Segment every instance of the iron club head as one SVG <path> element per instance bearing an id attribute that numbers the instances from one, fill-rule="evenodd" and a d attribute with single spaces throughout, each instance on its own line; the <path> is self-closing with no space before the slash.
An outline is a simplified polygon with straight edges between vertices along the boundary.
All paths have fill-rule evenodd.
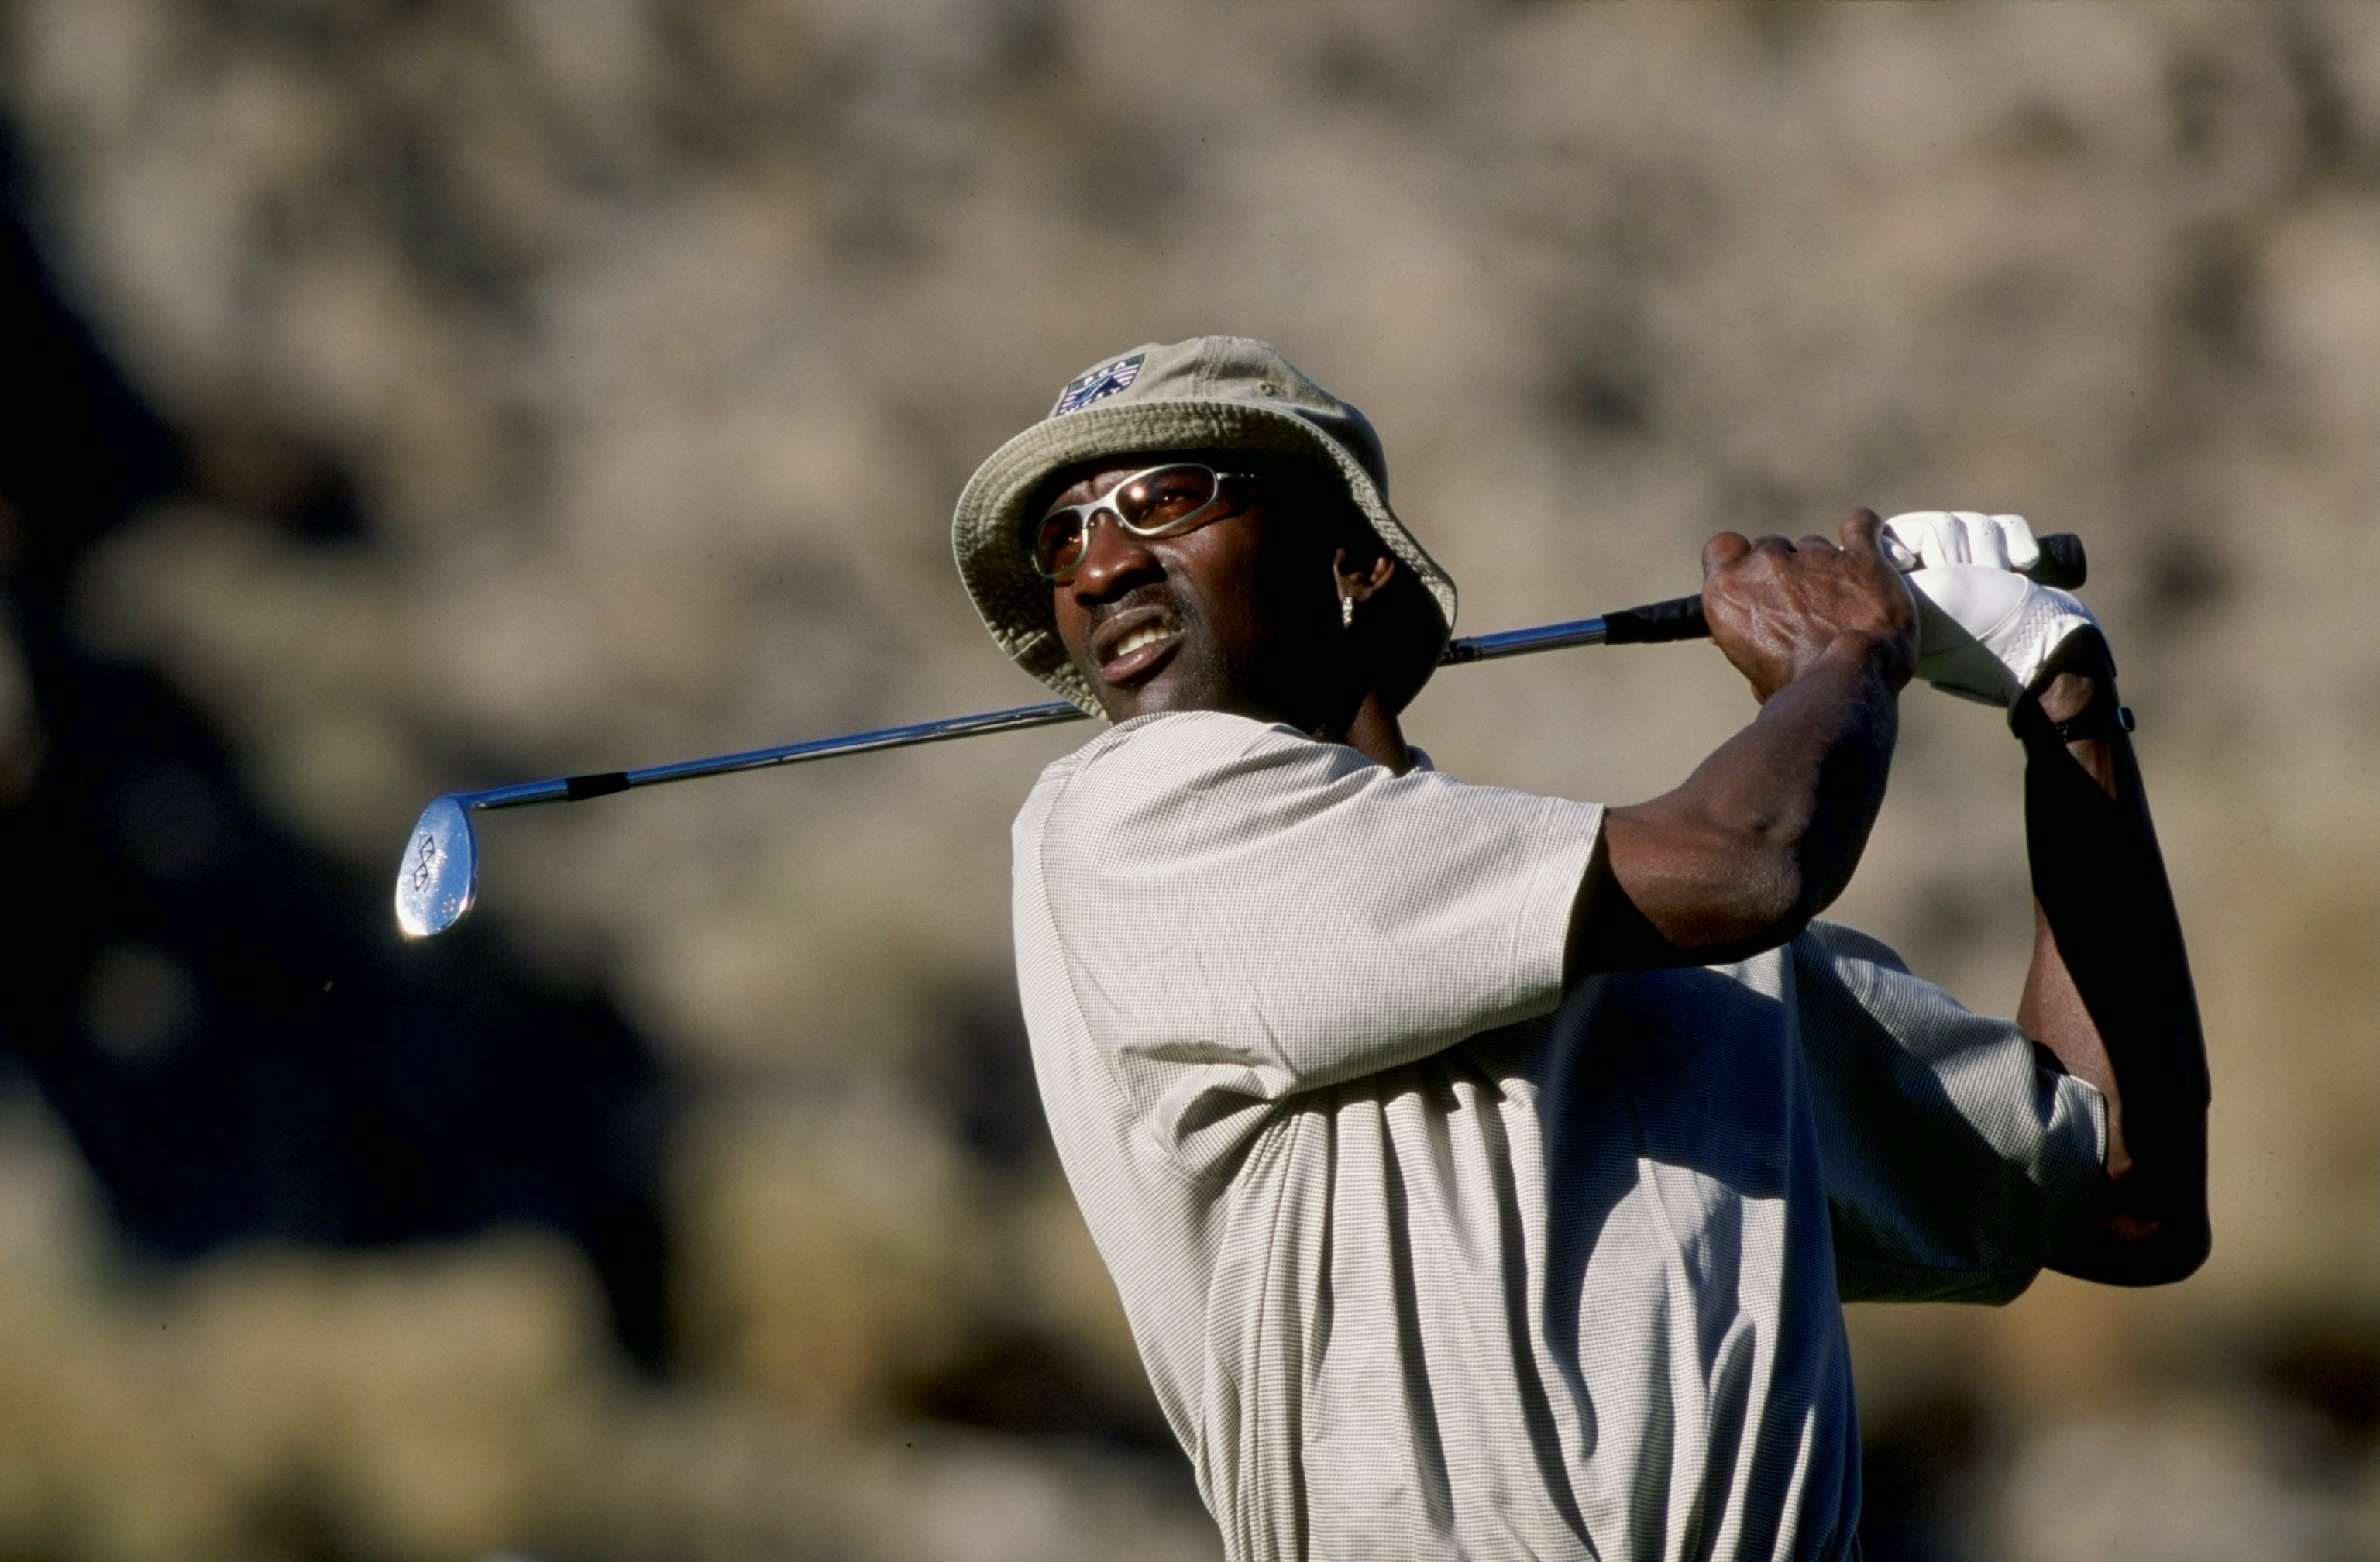
<path id="1" fill-rule="evenodd" d="M 399 927 L 408 937 L 427 937 L 444 931 L 469 911 L 476 892 L 477 848 L 467 805 L 452 794 L 435 799 L 420 815 L 399 867 L 395 890 L 395 909 Z"/>

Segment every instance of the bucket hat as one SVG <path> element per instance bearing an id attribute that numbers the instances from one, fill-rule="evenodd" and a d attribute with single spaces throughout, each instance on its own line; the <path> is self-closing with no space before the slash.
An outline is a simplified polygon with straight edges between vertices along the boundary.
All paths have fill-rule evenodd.
<path id="1" fill-rule="evenodd" d="M 1357 409 L 1325 390 L 1268 343 L 1249 337 L 1202 336 L 1173 344 L 1148 344 L 1101 360 L 1065 384 L 1048 417 L 1004 444 L 978 469 L 962 492 L 953 519 L 953 547 L 962 580 L 991 636 L 1019 665 L 1093 716 L 1103 714 L 1087 679 L 1067 655 L 1055 627 L 1049 584 L 1035 568 L 1026 533 L 1026 509 L 1045 482 L 1062 469 L 1088 459 L 1139 451 L 1234 450 L 1295 457 L 1334 477 L 1389 552 L 1422 583 L 1437 609 L 1439 640 L 1452 630 L 1457 603 L 1454 582 L 1415 540 L 1389 505 L 1386 463 L 1376 430 Z"/>

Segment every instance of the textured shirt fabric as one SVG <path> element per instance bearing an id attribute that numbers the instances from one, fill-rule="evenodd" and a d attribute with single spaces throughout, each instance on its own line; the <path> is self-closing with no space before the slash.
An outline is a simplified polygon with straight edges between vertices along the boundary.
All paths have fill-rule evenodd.
<path id="1" fill-rule="evenodd" d="M 1595 853 L 1602 810 L 1416 771 L 1403 775 L 1289 729 L 1210 712 L 1129 720 L 1048 768 L 1015 823 L 1014 919 L 1020 983 L 1040 1088 L 1064 1168 L 1118 1287 L 1158 1397 L 1234 1559 L 1855 1557 L 1860 1454 L 1839 1298 L 2007 1300 L 2031 1282 L 2061 1209 L 2098 1176 L 2106 1123 L 2098 1092 L 2046 1065 L 2012 1024 L 1972 1015 L 1862 934 L 1820 923 L 1785 947 L 1731 966 L 1562 980 L 1572 904 Z"/>

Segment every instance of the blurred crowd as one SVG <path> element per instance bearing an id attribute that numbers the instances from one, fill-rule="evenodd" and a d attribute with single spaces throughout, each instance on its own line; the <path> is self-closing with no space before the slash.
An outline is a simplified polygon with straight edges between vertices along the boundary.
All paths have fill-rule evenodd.
<path id="1" fill-rule="evenodd" d="M 2194 958 L 2215 1068 L 2214 1260 L 2178 1288 L 2120 1293 L 2046 1277 L 2010 1308 L 1853 1308 L 1874 1562 L 2380 1556 L 2380 9 L 2357 4 L 1801 6 L 1038 0 L 17 0 L 1 12 L 0 840 L 21 883 L 0 1000 L 0 1556 L 31 1562 L 1212 1557 L 1219 1553 L 1042 1129 L 1008 968 L 1007 821 L 1067 729 L 482 819 L 482 909 L 434 945 L 397 942 L 386 886 L 416 812 L 441 790 L 700 754 L 1043 698 L 985 639 L 950 566 L 948 512 L 971 468 L 1102 353 L 1212 330 L 1263 336 L 1374 418 L 1403 513 L 1463 587 L 1463 630 L 1572 617 L 1692 589 L 1708 532 L 1828 531 L 1850 506 L 2005 509 L 2085 537 Z M 1867 865 L 1840 909 L 1976 1007 L 2012 1008 L 2029 941 L 2016 749 L 1985 712 L 1919 692 Z M 1741 682 L 1704 646 L 1582 651 L 1442 676 L 1407 723 L 1441 766 L 1470 777 L 1619 802 L 1666 788 L 1748 714 Z"/>

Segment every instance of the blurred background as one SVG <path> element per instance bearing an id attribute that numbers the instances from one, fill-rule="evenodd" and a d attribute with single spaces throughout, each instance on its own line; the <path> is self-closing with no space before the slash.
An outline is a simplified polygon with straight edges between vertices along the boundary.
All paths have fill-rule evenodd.
<path id="1" fill-rule="evenodd" d="M 2380 9 L 2357 5 L 1767 7 L 1005 0 L 15 0 L 0 12 L 0 842 L 20 887 L 0 990 L 0 1556 L 11 1561 L 1212 1557 L 1219 1554 L 1040 1125 L 1008 966 L 1007 821 L 1067 729 L 485 819 L 483 909 L 434 945 L 396 940 L 387 886 L 414 814 L 437 791 L 738 748 L 1043 698 L 983 637 L 949 565 L 947 514 L 971 468 L 1101 354 L 1208 330 L 1264 335 L 1375 418 L 1406 516 L 1461 581 L 1469 630 L 1572 616 L 1691 589 L 1710 531 L 1826 530 L 1850 506 L 2010 509 L 2087 537 L 2194 955 L 2215 1064 L 2215 1258 L 2180 1287 L 2129 1294 L 2046 1278 L 2010 1308 L 1853 1308 L 1875 1560 L 2380 1556 Z M 1972 1005 L 2013 1007 L 2029 930 L 2015 747 L 1984 711 L 1914 691 L 1889 807 L 1842 917 L 1876 930 Z M 1443 677 L 1409 718 L 1441 765 L 1472 777 L 1621 802 L 1667 788 L 1751 710 L 1706 646 L 1574 653 Z"/>

